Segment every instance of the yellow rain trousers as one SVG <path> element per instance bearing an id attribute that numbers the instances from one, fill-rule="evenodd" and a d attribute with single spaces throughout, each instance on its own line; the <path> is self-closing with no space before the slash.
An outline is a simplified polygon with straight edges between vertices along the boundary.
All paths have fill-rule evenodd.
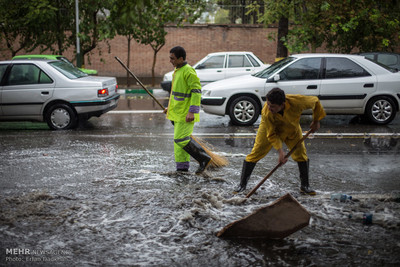
<path id="1" fill-rule="evenodd" d="M 177 169 L 189 169 L 190 157 L 190 155 L 182 148 L 185 147 L 190 141 L 190 135 L 192 134 L 194 126 L 194 122 L 190 123 L 182 122 L 175 122 L 174 125 L 174 152 L 176 165 Z"/>
<path id="2" fill-rule="evenodd" d="M 288 94 L 286 98 L 285 106 L 283 116 L 279 113 L 275 114 L 269 111 L 267 103 L 265 103 L 262 112 L 262 117 L 253 148 L 250 154 L 246 156 L 246 161 L 256 163 L 267 155 L 273 146 L 277 150 L 282 148 L 282 141 L 286 144 L 289 149 L 292 149 L 295 145 L 302 137 L 302 130 L 299 122 L 302 112 L 308 109 L 313 109 L 313 121 L 319 121 L 326 116 L 326 114 L 318 98 L 314 96 L 292 95 Z M 302 142 L 291 155 L 292 159 L 297 162 L 307 161 L 308 159 L 304 142 Z"/>

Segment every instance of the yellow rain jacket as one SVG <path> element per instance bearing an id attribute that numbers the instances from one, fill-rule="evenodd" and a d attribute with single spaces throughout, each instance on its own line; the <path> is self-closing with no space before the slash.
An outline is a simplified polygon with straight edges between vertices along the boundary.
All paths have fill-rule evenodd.
<path id="1" fill-rule="evenodd" d="M 276 150 L 282 148 L 282 140 L 293 139 L 297 139 L 298 136 L 302 136 L 302 130 L 299 122 L 303 111 L 311 108 L 313 112 L 313 121 L 319 121 L 326 116 L 326 114 L 318 98 L 314 96 L 292 95 L 288 94 L 286 97 L 285 106 L 283 116 L 279 113 L 275 114 L 269 111 L 267 104 L 264 107 L 262 111 L 262 118 L 264 119 L 268 140 Z"/>
<path id="2" fill-rule="evenodd" d="M 194 122 L 198 122 L 200 119 L 199 115 L 201 98 L 201 86 L 200 81 L 194 69 L 190 65 L 186 64 L 180 68 L 175 69 L 172 82 L 170 99 L 169 102 L 167 115 L 167 119 L 176 122 L 186 122 L 186 116 L 189 111 L 194 113 Z"/>
<path id="3" fill-rule="evenodd" d="M 311 109 L 313 110 L 313 120 L 319 121 L 326 116 L 326 114 L 318 98 L 314 96 L 292 95 L 288 94 L 286 97 L 285 106 L 283 116 L 279 113 L 275 114 L 269 111 L 267 103 L 264 106 L 262 112 L 262 117 L 253 148 L 250 154 L 246 156 L 246 161 L 251 162 L 257 162 L 264 157 L 270 150 L 273 146 L 277 150 L 282 148 L 282 142 L 285 142 L 290 149 L 302 138 L 302 130 L 299 123 L 301 115 L 304 110 Z M 305 161 L 308 159 L 304 142 L 292 153 L 292 158 L 296 161 Z"/>

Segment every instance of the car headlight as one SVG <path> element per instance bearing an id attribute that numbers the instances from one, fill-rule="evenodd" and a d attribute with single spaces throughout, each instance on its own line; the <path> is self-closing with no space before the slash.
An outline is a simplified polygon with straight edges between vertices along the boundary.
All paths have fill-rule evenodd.
<path id="1" fill-rule="evenodd" d="M 202 95 L 205 96 L 210 96 L 211 95 L 211 91 L 209 90 L 202 90 Z"/>

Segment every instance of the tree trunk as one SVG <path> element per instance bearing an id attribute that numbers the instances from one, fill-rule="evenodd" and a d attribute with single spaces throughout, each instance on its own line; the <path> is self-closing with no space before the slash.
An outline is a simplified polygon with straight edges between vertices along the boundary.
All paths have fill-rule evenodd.
<path id="1" fill-rule="evenodd" d="M 154 50 L 153 62 L 152 67 L 152 85 L 154 88 L 155 84 L 155 70 L 156 60 L 157 54 L 159 50 Z"/>
<path id="2" fill-rule="evenodd" d="M 132 39 L 130 35 L 129 34 L 127 38 L 128 40 L 128 49 L 127 62 L 127 66 L 129 70 L 130 68 L 130 51 L 131 45 L 130 47 L 131 42 L 131 38 Z M 131 87 L 130 86 L 130 75 L 128 70 L 127 73 L 127 77 L 126 75 L 127 83 L 127 88 Z"/>
<path id="3" fill-rule="evenodd" d="M 163 43 L 158 46 L 158 48 L 155 44 L 154 47 L 152 44 L 151 46 L 154 52 L 152 68 L 152 85 L 154 88 L 155 84 L 155 70 L 156 60 L 157 54 L 165 44 L 166 43 Z"/>
<path id="4" fill-rule="evenodd" d="M 289 23 L 288 22 L 288 18 L 283 17 L 279 19 L 278 33 L 277 52 L 276 58 L 288 57 L 288 50 L 286 46 L 284 44 L 282 40 L 282 38 L 284 38 L 287 36 L 288 32 L 288 27 Z"/>

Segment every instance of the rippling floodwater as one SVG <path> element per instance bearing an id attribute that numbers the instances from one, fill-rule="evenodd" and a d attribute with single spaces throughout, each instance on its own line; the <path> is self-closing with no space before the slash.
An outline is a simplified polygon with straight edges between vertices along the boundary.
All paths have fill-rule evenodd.
<path id="1" fill-rule="evenodd" d="M 174 172 L 171 136 L 161 134 L 154 136 L 137 130 L 131 133 L 92 133 L 88 131 L 74 131 L 66 133 L 35 131 L 22 133 L 12 132 L 2 134 L 0 158 L 1 191 L 0 201 L 1 265 L 12 266 L 240 266 L 400 266 L 400 205 L 396 191 L 400 189 L 399 183 L 386 183 L 378 179 L 400 177 L 399 169 L 393 167 L 399 156 L 398 144 L 392 152 L 372 152 L 359 140 L 355 140 L 352 147 L 342 140 L 335 140 L 336 150 L 325 149 L 325 140 L 314 138 L 308 141 L 309 155 L 311 159 L 311 183 L 318 193 L 316 197 L 301 196 L 298 192 L 299 183 L 297 166 L 292 160 L 281 168 L 247 201 L 241 201 L 244 195 L 234 196 L 232 191 L 239 179 L 242 161 L 251 148 L 253 139 L 237 139 L 209 140 L 230 160 L 230 166 L 209 172 L 204 177 L 192 174 L 198 163 L 192 163 L 191 173 L 182 175 Z M 282 240 L 227 240 L 218 238 L 214 235 L 225 226 L 274 201 L 289 192 L 311 213 L 310 225 Z M 272 152 L 257 165 L 249 185 L 249 190 L 275 166 L 277 155 Z M 353 195 L 353 201 L 343 202 L 330 201 L 330 195 L 336 192 L 345 192 Z M 11 248 L 40 250 L 47 255 L 6 254 Z M 363 212 L 373 213 L 380 220 L 365 226 L 359 217 Z M 361 154 L 355 147 L 363 147 Z"/>

